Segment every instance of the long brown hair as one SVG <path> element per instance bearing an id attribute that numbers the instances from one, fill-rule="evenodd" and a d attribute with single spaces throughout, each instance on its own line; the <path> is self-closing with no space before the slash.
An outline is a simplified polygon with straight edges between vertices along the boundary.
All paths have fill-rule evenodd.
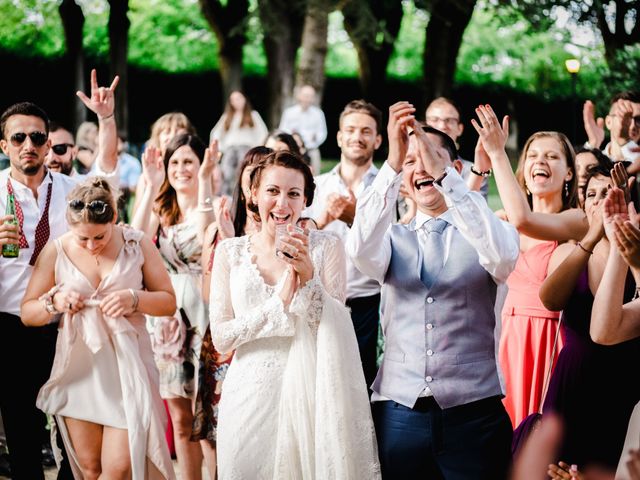
<path id="1" fill-rule="evenodd" d="M 173 139 L 167 147 L 164 157 L 165 179 L 154 202 L 153 211 L 157 214 L 163 227 L 167 227 L 179 223 L 181 219 L 181 212 L 178 204 L 176 191 L 170 184 L 168 176 L 168 168 L 169 162 L 174 153 L 182 146 L 189 146 L 196 155 L 202 164 L 206 147 L 202 140 L 198 136 L 187 134 L 180 134 Z"/>
<path id="2" fill-rule="evenodd" d="M 245 104 L 242 113 L 242 117 L 240 127 L 245 127 L 253 128 L 254 126 L 252 115 L 253 108 L 249 100 L 246 95 L 241 92 L 237 90 L 230 94 L 225 106 L 224 115 L 225 115 L 224 128 L 225 131 L 228 131 L 231 125 L 235 112 L 230 100 L 232 93 L 238 93 L 242 95 L 245 99 Z"/>
<path id="3" fill-rule="evenodd" d="M 561 192 L 562 200 L 562 206 L 561 211 L 578 207 L 577 188 L 578 181 L 575 166 L 575 153 L 570 141 L 563 133 L 552 131 L 540 131 L 531 135 L 526 142 L 519 159 L 516 173 L 516 177 L 521 188 L 527 198 L 530 207 L 533 208 L 532 197 L 526 186 L 524 176 L 524 166 L 529 147 L 534 140 L 541 138 L 552 138 L 559 142 L 569 170 L 573 172 L 572 178 L 566 184 L 566 188 Z"/>

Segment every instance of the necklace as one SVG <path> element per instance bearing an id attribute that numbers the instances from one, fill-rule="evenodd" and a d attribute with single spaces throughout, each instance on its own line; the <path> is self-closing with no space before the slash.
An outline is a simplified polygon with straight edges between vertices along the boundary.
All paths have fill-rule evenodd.
<path id="1" fill-rule="evenodd" d="M 94 256 L 95 261 L 97 266 L 101 265 L 100 264 L 98 256 L 99 258 L 99 254 L 98 254 Z"/>

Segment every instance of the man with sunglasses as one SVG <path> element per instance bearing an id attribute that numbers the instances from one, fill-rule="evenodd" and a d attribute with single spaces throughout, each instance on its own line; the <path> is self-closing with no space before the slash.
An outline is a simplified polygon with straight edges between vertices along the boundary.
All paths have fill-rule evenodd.
<path id="1" fill-rule="evenodd" d="M 34 103 L 24 102 L 10 106 L 0 117 L 0 148 L 10 159 L 10 167 L 0 173 L 0 213 L 5 212 L 8 193 L 14 193 L 18 226 L 4 223 L 11 218 L 3 215 L 0 219 L 0 245 L 12 243 L 21 246 L 18 258 L 0 258 L 0 374 L 3 379 L 3 386 L 0 390 L 0 405 L 9 451 L 11 474 L 14 480 L 44 480 L 40 459 L 44 425 L 43 413 L 36 408 L 35 401 L 39 390 L 50 374 L 55 349 L 56 325 L 26 328 L 20 320 L 20 305 L 34 265 L 40 252 L 46 243 L 57 238 L 68 230 L 65 216 L 67 195 L 77 184 L 77 179 L 46 168 L 45 163 L 52 143 L 49 137 L 49 122 L 47 114 Z M 103 137 L 101 166 L 112 176 L 116 176 L 117 148 L 116 124 L 113 117 L 114 105 L 113 90 L 117 84 L 117 76 L 110 88 L 98 87 L 94 70 L 92 74 L 92 98 L 79 91 L 78 95 L 85 105 L 97 114 Z"/>
<path id="2" fill-rule="evenodd" d="M 70 131 L 51 121 L 49 135 L 49 140 L 51 143 L 51 147 L 45 159 L 45 165 L 49 170 L 71 176 L 78 175 L 77 171 L 73 168 L 73 162 L 78 150 L 74 143 L 74 138 Z"/>

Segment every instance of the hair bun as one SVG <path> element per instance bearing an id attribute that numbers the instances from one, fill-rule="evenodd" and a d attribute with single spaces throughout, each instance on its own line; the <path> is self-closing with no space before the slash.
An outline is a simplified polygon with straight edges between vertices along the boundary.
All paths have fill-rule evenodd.
<path id="1" fill-rule="evenodd" d="M 105 190 L 109 193 L 111 193 L 111 187 L 109 183 L 104 177 L 96 176 L 97 177 L 93 177 L 89 180 L 89 184 L 93 187 L 98 188 Z"/>

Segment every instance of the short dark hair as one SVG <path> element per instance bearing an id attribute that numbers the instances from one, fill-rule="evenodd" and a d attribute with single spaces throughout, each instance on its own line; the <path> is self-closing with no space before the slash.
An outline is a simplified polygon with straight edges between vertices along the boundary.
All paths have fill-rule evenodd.
<path id="1" fill-rule="evenodd" d="M 382 113 L 376 106 L 363 99 L 355 100 L 348 103 L 340 114 L 339 120 L 339 124 L 341 127 L 344 117 L 354 113 L 362 113 L 368 115 L 374 119 L 376 123 L 376 134 L 381 134 L 382 130 Z"/>
<path id="2" fill-rule="evenodd" d="M 424 132 L 433 134 L 439 137 L 442 141 L 441 146 L 446 149 L 449 155 L 452 162 L 458 158 L 458 155 L 455 143 L 451 137 L 445 133 L 433 127 L 427 125 L 421 122 L 420 124 Z"/>
<path id="3" fill-rule="evenodd" d="M 50 121 L 49 124 L 49 133 L 58 132 L 56 131 L 63 130 L 69 133 L 73 138 L 73 134 L 72 131 L 59 123 L 55 121 Z"/>
<path id="4" fill-rule="evenodd" d="M 247 204 L 251 199 L 246 199 L 242 187 L 242 177 L 243 173 L 247 167 L 252 167 L 258 164 L 267 156 L 273 152 L 273 149 L 263 146 L 259 146 L 249 149 L 238 167 L 236 185 L 234 191 L 231 211 L 232 212 L 235 236 L 243 236 L 247 220 L 247 214 L 246 210 Z M 255 211 L 254 216 L 255 219 Z"/>
<path id="5" fill-rule="evenodd" d="M 310 167 L 303 161 L 299 155 L 286 151 L 273 151 L 257 163 L 251 173 L 251 189 L 259 187 L 262 175 L 265 169 L 271 166 L 281 166 L 299 171 L 304 176 L 304 195 L 306 199 L 306 206 L 308 207 L 312 204 L 316 185 Z M 249 209 L 255 213 L 258 213 L 258 206 L 249 200 L 248 205 Z"/>
<path id="6" fill-rule="evenodd" d="M 45 125 L 45 132 L 48 136 L 49 130 L 49 118 L 44 110 L 33 103 L 29 102 L 21 102 L 10 106 L 4 111 L 0 117 L 0 133 L 5 140 L 5 132 L 6 124 L 9 118 L 15 115 L 19 115 L 34 116 L 42 119 Z"/>
<path id="7" fill-rule="evenodd" d="M 267 140 L 271 138 L 275 140 L 283 143 L 287 145 L 289 151 L 296 154 L 300 155 L 301 154 L 299 146 L 292 134 L 287 133 L 281 130 L 275 130 L 268 135 Z"/>
<path id="8" fill-rule="evenodd" d="M 613 96 L 610 103 L 611 105 L 615 104 L 619 100 L 627 100 L 633 103 L 640 103 L 640 92 L 633 90 L 628 90 L 620 92 Z"/>

